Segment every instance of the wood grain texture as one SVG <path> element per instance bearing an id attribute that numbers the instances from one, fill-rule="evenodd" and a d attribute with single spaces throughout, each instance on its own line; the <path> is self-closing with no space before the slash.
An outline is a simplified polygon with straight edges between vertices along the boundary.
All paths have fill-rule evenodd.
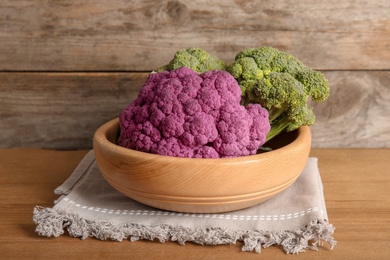
<path id="1" fill-rule="evenodd" d="M 91 74 L 79 73 L 8 73 L 0 75 L 0 133 L 0 147 L 15 147 L 19 146 L 40 147 L 56 149 L 74 149 L 92 147 L 92 137 L 95 130 L 104 123 L 118 116 L 121 111 L 137 96 L 139 90 L 146 78 L 147 74 L 105 73 L 95 73 Z"/>
<path id="2" fill-rule="evenodd" d="M 137 95 L 148 74 L 144 73 L 0 73 L 0 148 L 24 146 L 58 149 L 92 148 L 92 135 L 100 125 L 116 117 Z M 390 112 L 390 71 L 333 71 L 325 73 L 330 82 L 331 88 L 331 95 L 327 101 L 314 105 L 314 111 L 317 116 L 317 122 L 312 128 L 312 147 L 390 147 L 390 121 L 388 120 Z"/>
<path id="3" fill-rule="evenodd" d="M 327 102 L 316 105 L 317 123 L 313 128 L 313 147 L 390 147 L 390 124 L 388 118 L 390 107 L 390 29 L 390 1 L 384 0 L 363 1 L 309 0 L 298 1 L 286 0 L 274 1 L 234 0 L 222 1 L 156 0 L 115 1 L 103 0 L 71 1 L 23 0 L 17 1 L 5 0 L 0 3 L 0 147 L 13 147 L 24 146 L 60 149 L 91 148 L 93 132 L 103 123 L 117 116 L 122 109 L 134 99 L 148 72 L 167 63 L 178 49 L 194 46 L 203 48 L 228 62 L 232 60 L 237 52 L 248 47 L 270 45 L 292 54 L 314 69 L 325 71 L 331 83 L 332 94 Z"/>
<path id="4" fill-rule="evenodd" d="M 317 119 L 316 123 L 312 126 L 313 140 L 315 140 L 312 147 L 336 147 L 352 147 L 356 148 L 363 147 L 369 148 L 390 147 L 390 71 L 349 71 L 345 72 L 326 72 L 325 75 L 329 79 L 331 86 L 331 95 L 325 102 L 314 104 L 314 109 Z"/>
<path id="5" fill-rule="evenodd" d="M 56 196 L 52 191 L 68 178 L 87 151 L 55 151 L 36 149 L 0 149 L 0 172 L 5 174 L 0 174 L 0 207 L 2 211 L 0 215 L 0 232 L 7 235 L 0 236 L 0 251 L 3 259 L 55 259 L 59 257 L 70 259 L 122 259 L 130 257 L 136 259 L 260 259 L 291 259 L 296 257 L 285 254 L 281 248 L 273 246 L 262 250 L 261 255 L 251 252 L 241 252 L 242 243 L 219 246 L 204 246 L 187 243 L 183 246 L 173 242 L 160 243 L 156 241 L 117 242 L 96 240 L 91 238 L 82 241 L 77 238 L 70 237 L 66 234 L 58 238 L 39 237 L 34 231 L 36 227 L 32 221 L 32 212 L 35 205 L 51 207 Z M 317 251 L 309 251 L 299 254 L 299 259 L 390 259 L 390 225 L 390 198 L 388 194 L 390 182 L 389 167 L 390 149 L 313 149 L 310 154 L 319 158 L 319 168 L 323 182 L 329 220 L 336 228 L 334 236 L 338 243 L 331 252 L 326 245 Z"/>
<path id="6" fill-rule="evenodd" d="M 126 1 L 92 0 L 79 2 L 71 1 L 47 1 L 43 0 L 31 1 L 24 0 L 18 1 L 6 0 L 0 2 L 0 70 L 57 71 L 149 71 L 167 63 L 178 49 L 195 46 L 200 47 L 225 60 L 231 61 L 237 52 L 245 48 L 263 45 L 269 45 L 291 53 L 313 68 L 321 70 L 377 70 L 390 69 L 390 20 L 389 16 L 390 2 L 386 0 L 363 1 L 311 0 L 252 1 L 230 0 L 226 1 L 184 0 L 159 1 L 147 0 Z"/>

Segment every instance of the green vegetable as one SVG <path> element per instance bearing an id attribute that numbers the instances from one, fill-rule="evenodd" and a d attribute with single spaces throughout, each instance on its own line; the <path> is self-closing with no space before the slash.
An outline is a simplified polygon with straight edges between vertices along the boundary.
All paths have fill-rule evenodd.
<path id="1" fill-rule="evenodd" d="M 271 47 L 263 47 L 246 49 L 237 54 L 235 60 L 227 69 L 238 82 L 242 90 L 242 104 L 246 105 L 250 103 L 259 103 L 269 111 L 269 120 L 271 125 L 271 129 L 267 136 L 266 142 L 284 131 L 292 131 L 303 125 L 312 125 L 315 121 L 315 116 L 312 110 L 308 103 L 310 96 L 313 101 L 318 102 L 326 100 L 330 92 L 329 83 L 323 74 L 305 66 L 301 61 L 291 55 Z"/>
<path id="2" fill-rule="evenodd" d="M 189 49 L 181 50 L 177 51 L 172 60 L 166 65 L 157 69 L 157 72 L 161 72 L 165 70 L 171 71 L 181 67 L 186 67 L 191 69 L 199 73 L 203 73 L 210 70 L 226 70 L 225 62 L 215 57 L 209 55 L 206 51 L 199 48 L 187 48 Z"/>

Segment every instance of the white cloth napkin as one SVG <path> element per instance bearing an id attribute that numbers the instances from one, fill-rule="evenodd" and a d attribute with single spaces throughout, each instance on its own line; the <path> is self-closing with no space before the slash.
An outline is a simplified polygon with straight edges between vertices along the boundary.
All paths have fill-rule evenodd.
<path id="1" fill-rule="evenodd" d="M 60 186 L 54 192 L 61 195 L 52 208 L 35 207 L 33 215 L 37 233 L 42 236 L 57 237 L 63 233 L 66 227 L 70 236 L 84 238 L 93 237 L 103 240 L 109 239 L 119 241 L 127 239 L 134 241 L 141 239 L 156 240 L 162 242 L 170 240 L 183 244 L 187 241 L 206 245 L 231 244 L 241 240 L 244 244 L 242 250 L 260 252 L 262 247 L 267 247 L 273 245 L 280 245 L 288 253 L 298 253 L 310 249 L 316 250 L 318 245 L 323 245 L 325 240 L 332 249 L 336 243 L 332 236 L 335 228 L 328 221 L 322 183 L 317 164 L 317 158 L 309 158 L 306 166 L 302 173 L 295 183 L 279 195 L 263 203 L 250 208 L 221 214 L 198 214 L 164 211 L 141 204 L 119 193 L 105 181 L 95 161 L 93 151 L 90 151 L 80 163 L 71 176 Z"/>

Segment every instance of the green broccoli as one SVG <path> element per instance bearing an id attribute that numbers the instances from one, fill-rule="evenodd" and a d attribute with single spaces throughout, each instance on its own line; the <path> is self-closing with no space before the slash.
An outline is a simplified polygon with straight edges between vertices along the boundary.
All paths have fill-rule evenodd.
<path id="1" fill-rule="evenodd" d="M 303 125 L 312 125 L 315 121 L 315 116 L 311 108 L 308 104 L 309 98 L 317 102 L 326 100 L 330 93 L 329 83 L 323 74 L 307 67 L 300 61 L 291 55 L 271 47 L 261 47 L 248 49 L 241 52 L 236 55 L 235 60 L 227 69 L 238 82 L 242 90 L 242 104 L 257 103 L 268 109 L 271 129 L 267 136 L 267 142 L 283 131 L 291 131 L 296 129 Z"/>
<path id="2" fill-rule="evenodd" d="M 181 50 L 177 51 L 172 60 L 167 65 L 163 66 L 155 71 L 160 72 L 166 70 L 170 71 L 182 67 L 186 67 L 191 69 L 199 73 L 203 73 L 210 70 L 226 70 L 225 62 L 215 57 L 209 55 L 206 51 L 199 48 L 187 48 L 189 49 Z"/>

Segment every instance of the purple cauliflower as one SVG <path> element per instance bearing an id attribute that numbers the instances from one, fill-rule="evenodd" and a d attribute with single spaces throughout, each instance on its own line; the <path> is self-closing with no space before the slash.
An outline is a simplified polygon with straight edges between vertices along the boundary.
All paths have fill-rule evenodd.
<path id="1" fill-rule="evenodd" d="M 118 141 L 119 146 L 145 152 L 170 156 L 196 158 L 212 158 L 233 157 L 254 154 L 265 141 L 266 135 L 270 129 L 267 110 L 258 104 L 249 104 L 246 108 L 240 104 L 241 98 L 241 90 L 236 80 L 228 72 L 213 70 L 200 74 L 186 67 L 182 67 L 176 70 L 150 74 L 140 92 L 138 96 L 119 116 L 121 132 Z"/>

